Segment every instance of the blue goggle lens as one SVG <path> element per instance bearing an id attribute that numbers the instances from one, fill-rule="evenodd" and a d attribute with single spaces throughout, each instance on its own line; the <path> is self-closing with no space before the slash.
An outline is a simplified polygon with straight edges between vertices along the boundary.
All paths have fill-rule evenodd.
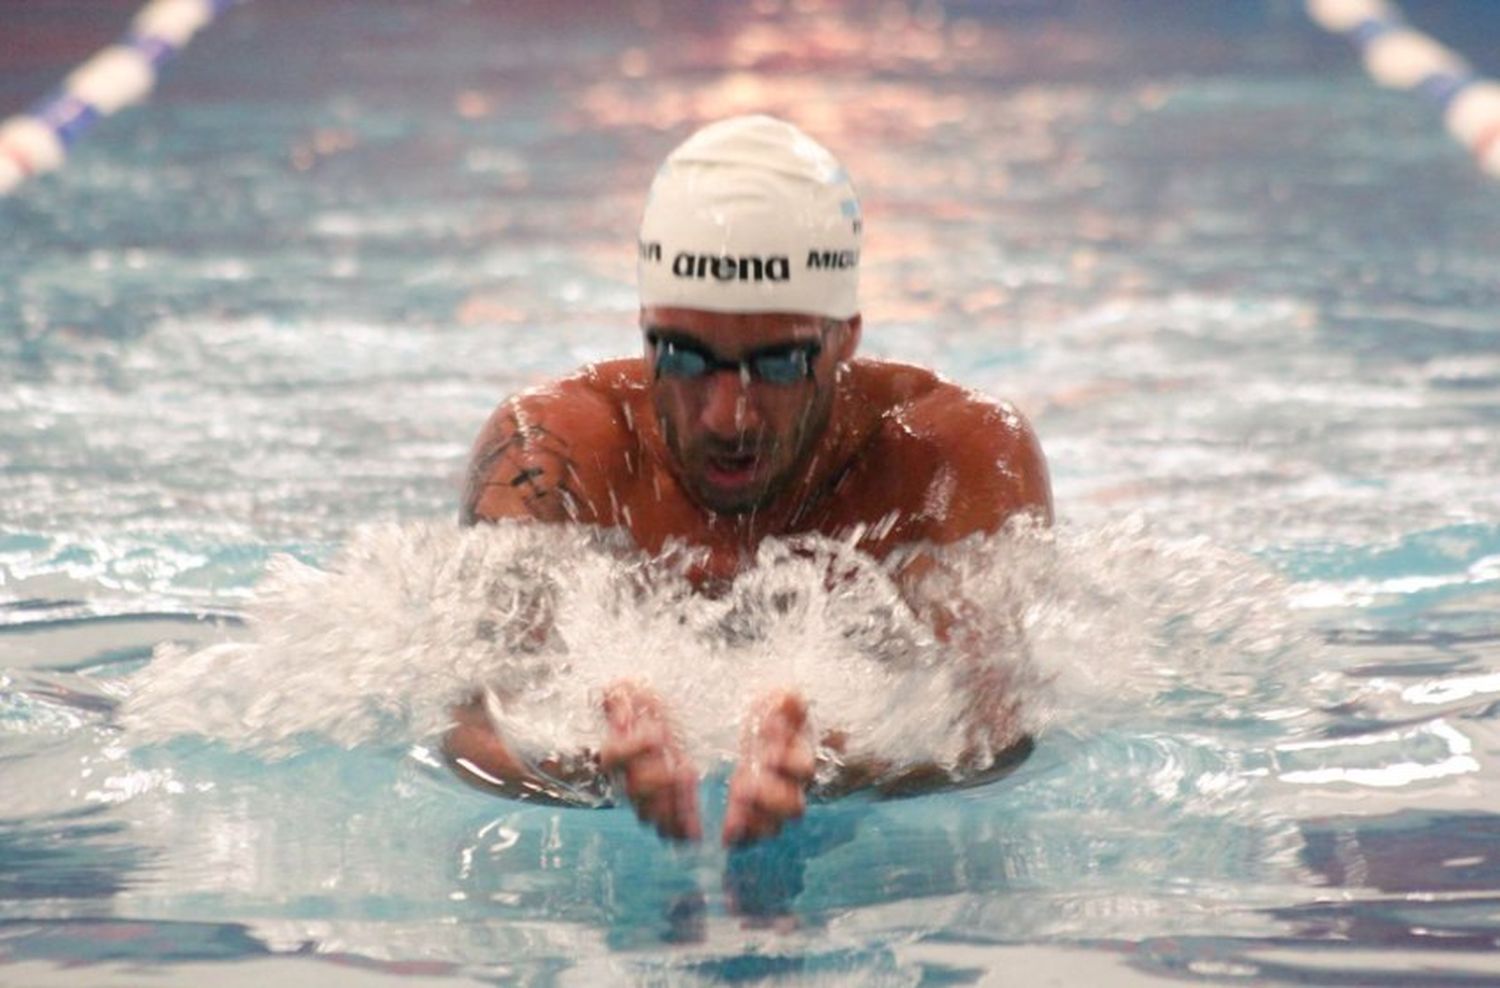
<path id="1" fill-rule="evenodd" d="M 809 347 L 805 346 L 782 352 L 752 357 L 748 362 L 752 376 L 769 383 L 778 384 L 792 384 L 811 376 L 812 353 Z"/>
<path id="2" fill-rule="evenodd" d="M 672 341 L 649 338 L 655 353 L 656 375 L 688 380 L 701 378 L 713 371 L 722 369 L 748 374 L 751 378 L 773 384 L 793 384 L 811 377 L 813 363 L 822 347 L 814 342 L 752 355 L 741 361 L 722 360 L 703 350 Z"/>
<path id="3" fill-rule="evenodd" d="M 656 348 L 656 370 L 658 375 L 679 378 L 694 378 L 703 376 L 709 372 L 709 363 L 705 355 L 696 351 L 679 347 L 666 343 L 657 343 Z"/>

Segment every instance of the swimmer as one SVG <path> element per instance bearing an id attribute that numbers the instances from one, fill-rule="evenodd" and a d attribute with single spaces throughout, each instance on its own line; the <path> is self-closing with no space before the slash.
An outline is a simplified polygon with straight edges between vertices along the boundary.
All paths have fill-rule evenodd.
<path id="1" fill-rule="evenodd" d="M 515 519 L 621 528 L 650 555 L 684 543 L 703 553 L 689 576 L 710 594 L 751 564 L 763 538 L 809 533 L 856 539 L 859 550 L 882 559 L 899 546 L 939 546 L 999 529 L 1017 515 L 1051 523 L 1051 493 L 1044 457 L 1029 424 L 1010 406 L 959 388 L 922 367 L 856 358 L 862 327 L 857 291 L 863 218 L 849 176 L 828 151 L 786 121 L 746 115 L 705 126 L 670 154 L 652 182 L 639 233 L 638 275 L 644 356 L 601 363 L 503 402 L 483 428 L 471 461 L 462 512 L 465 524 Z M 513 793 L 545 789 L 547 779 L 617 778 L 640 819 L 671 840 L 701 838 L 696 771 L 674 735 L 674 714 L 646 682 L 621 681 L 601 699 L 606 738 L 599 753 L 530 766 L 497 735 L 481 701 L 459 708 L 444 747 L 467 779 Z M 789 689 L 762 696 L 748 710 L 739 759 L 731 776 L 721 838 L 729 846 L 767 838 L 804 812 L 819 747 L 839 753 L 846 740 L 834 729 L 812 737 L 806 698 Z M 1029 743 L 1015 723 L 1013 703 L 992 676 L 976 676 L 969 711 L 974 745 L 1011 755 Z M 880 781 L 886 789 L 923 783 L 921 768 L 891 781 L 880 766 L 845 764 L 831 788 L 845 792 Z M 937 635 L 951 641 L 962 633 L 962 616 L 950 607 L 934 620 Z M 907 593 L 933 561 L 919 554 L 902 566 L 898 580 Z M 924 775 L 948 777 L 934 765 Z"/>

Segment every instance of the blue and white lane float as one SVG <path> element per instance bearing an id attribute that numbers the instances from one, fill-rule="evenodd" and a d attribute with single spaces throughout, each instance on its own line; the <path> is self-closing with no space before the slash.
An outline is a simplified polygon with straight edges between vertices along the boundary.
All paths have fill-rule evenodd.
<path id="1" fill-rule="evenodd" d="M 1367 73 L 1384 87 L 1421 92 L 1442 109 L 1447 130 L 1468 149 L 1484 173 L 1500 179 L 1500 82 L 1478 76 L 1463 57 L 1408 24 L 1398 6 L 1391 0 L 1306 0 L 1308 15 L 1327 31 L 1344 36 L 1361 51 Z"/>
<path id="2" fill-rule="evenodd" d="M 60 168 L 70 147 L 98 121 L 145 98 L 154 87 L 159 69 L 220 14 L 242 0 L 151 0 L 135 17 L 129 30 L 114 44 L 102 50 L 72 72 L 59 87 L 24 113 L 10 118 L 0 125 L 0 197 L 9 194 L 30 177 Z"/>

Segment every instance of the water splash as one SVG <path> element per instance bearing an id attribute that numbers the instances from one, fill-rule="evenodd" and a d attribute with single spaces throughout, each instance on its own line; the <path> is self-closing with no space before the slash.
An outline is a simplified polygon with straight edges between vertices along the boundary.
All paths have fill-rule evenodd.
<path id="1" fill-rule="evenodd" d="M 715 596 L 696 593 L 684 575 L 686 552 L 661 561 L 644 558 L 619 532 L 519 523 L 464 529 L 435 522 L 361 529 L 326 571 L 278 557 L 247 608 L 247 638 L 192 651 L 166 644 L 134 679 L 120 718 L 134 744 L 198 735 L 273 758 L 298 753 L 316 738 L 346 746 L 427 740 L 448 726 L 451 706 L 487 687 L 504 702 L 500 726 L 514 746 L 533 755 L 598 746 L 602 739 L 601 696 L 622 677 L 646 681 L 676 710 L 685 742 L 706 767 L 734 758 L 743 717 L 756 697 L 771 689 L 792 688 L 807 697 L 816 727 L 845 731 L 854 750 L 897 763 L 960 764 L 976 669 L 998 671 L 1019 700 L 1019 728 L 1038 732 L 1059 721 L 1075 732 L 1139 713 L 1144 703 L 1212 719 L 1242 717 L 1286 681 L 1278 662 L 1311 648 L 1274 577 L 1245 558 L 1199 542 L 1163 543 L 1134 521 L 1102 529 L 1045 531 L 1023 527 L 935 552 L 936 565 L 916 586 L 903 588 L 895 575 L 908 557 L 878 563 L 836 539 L 766 540 L 753 567 Z M 931 628 L 937 610 L 963 615 L 964 631 L 945 644 Z"/>

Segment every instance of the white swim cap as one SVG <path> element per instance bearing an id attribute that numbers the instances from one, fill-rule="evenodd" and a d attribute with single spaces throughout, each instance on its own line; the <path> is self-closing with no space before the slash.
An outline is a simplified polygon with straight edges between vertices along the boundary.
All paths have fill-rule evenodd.
<path id="1" fill-rule="evenodd" d="M 697 131 L 667 157 L 652 184 L 640 230 L 638 276 L 640 304 L 735 312 L 791 312 L 846 319 L 859 313 L 857 290 L 862 220 L 859 203 L 848 175 L 832 154 L 790 123 L 762 115 L 728 118 Z"/>

